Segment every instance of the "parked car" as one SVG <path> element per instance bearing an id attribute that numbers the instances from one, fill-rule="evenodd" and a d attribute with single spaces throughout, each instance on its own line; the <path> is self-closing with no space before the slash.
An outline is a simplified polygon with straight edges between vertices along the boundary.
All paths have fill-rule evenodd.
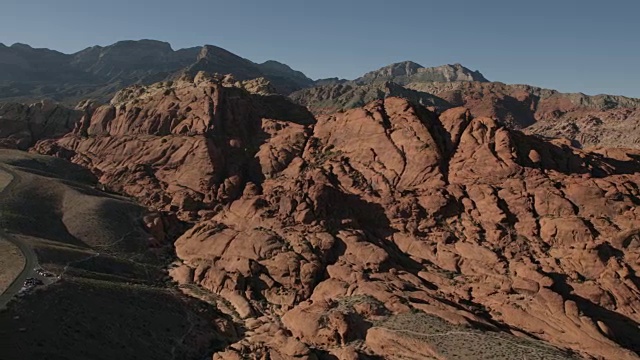
<path id="1" fill-rule="evenodd" d="M 39 275 L 45 277 L 52 277 L 55 275 L 41 268 L 35 268 L 34 271 Z"/>
<path id="2" fill-rule="evenodd" d="M 30 287 L 39 286 L 44 284 L 42 281 L 42 280 L 35 278 L 27 278 L 24 283 L 25 288 L 26 287 Z"/>

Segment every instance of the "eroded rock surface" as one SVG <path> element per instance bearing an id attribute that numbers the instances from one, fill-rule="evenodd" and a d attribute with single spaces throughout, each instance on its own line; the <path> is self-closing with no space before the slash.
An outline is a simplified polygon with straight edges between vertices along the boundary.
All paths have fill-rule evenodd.
<path id="1" fill-rule="evenodd" d="M 527 358 L 568 358 L 567 349 L 585 357 L 609 359 L 638 359 L 640 271 L 640 163 L 634 150 L 583 152 L 562 141 L 550 142 L 510 130 L 488 117 L 475 117 L 465 108 L 454 108 L 439 115 L 397 97 L 373 102 L 362 108 L 316 118 L 278 98 L 255 95 L 208 80 L 129 89 L 114 104 L 102 107 L 83 120 L 71 136 L 38 143 L 36 151 L 68 158 L 93 170 L 107 186 L 132 195 L 157 208 L 174 210 L 195 225 L 175 242 L 177 255 L 185 264 L 173 273 L 182 284 L 195 284 L 211 293 L 245 331 L 239 340 L 213 359 L 270 358 L 274 359 L 359 358 L 450 358 L 453 346 L 468 347 L 469 328 L 481 329 L 491 336 L 507 337 L 503 344 L 513 344 L 517 336 L 539 339 L 555 346 L 546 356 L 534 346 Z M 443 319 L 454 328 L 425 327 L 428 315 Z M 508 352 L 486 358 L 511 358 Z"/>
<path id="2" fill-rule="evenodd" d="M 247 181 L 260 182 L 263 175 L 259 168 L 260 161 L 269 161 L 274 169 L 281 170 L 301 147 L 295 140 L 305 141 L 296 134 L 305 132 L 305 125 L 315 121 L 306 109 L 296 106 L 279 96 L 261 96 L 250 94 L 244 89 L 247 83 L 236 83 L 228 78 L 216 78 L 200 73 L 192 80 L 186 79 L 147 86 L 134 86 L 119 92 L 109 105 L 100 106 L 91 114 L 82 118 L 77 124 L 73 133 L 59 140 L 40 142 L 37 147 L 39 152 L 66 157 L 93 170 L 105 184 L 117 191 L 131 194 L 160 209 L 180 209 L 194 213 L 238 197 Z M 271 146 L 263 159 L 254 157 L 260 143 L 280 138 L 292 141 Z"/>
<path id="3" fill-rule="evenodd" d="M 314 113 L 323 114 L 346 110 L 362 106 L 368 102 L 389 97 L 401 97 L 439 111 L 464 106 L 476 117 L 489 117 L 514 129 L 525 129 L 528 133 L 551 138 L 565 138 L 573 141 L 574 146 L 583 148 L 602 147 L 640 148 L 640 136 L 636 130 L 640 120 L 640 100 L 621 96 L 601 95 L 568 94 L 526 85 L 509 85 L 497 82 L 428 80 L 420 79 L 410 66 L 406 68 L 389 67 L 353 82 L 331 83 L 297 91 L 290 95 L 294 101 L 309 107 Z M 381 83 L 379 78 L 398 83 Z"/>
<path id="4" fill-rule="evenodd" d="M 25 150 L 34 145 L 38 140 L 63 136 L 72 130 L 75 124 L 83 115 L 83 111 L 79 109 L 75 110 L 70 109 L 50 101 L 43 101 L 29 105 L 14 103 L 8 103 L 0 104 L 0 148 L 18 149 Z"/>

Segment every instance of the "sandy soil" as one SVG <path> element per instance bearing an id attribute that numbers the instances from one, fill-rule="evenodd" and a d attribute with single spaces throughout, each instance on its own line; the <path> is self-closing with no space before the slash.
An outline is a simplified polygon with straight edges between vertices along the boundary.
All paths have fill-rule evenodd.
<path id="1" fill-rule="evenodd" d="M 19 249 L 14 245 L 5 240 L 0 239 L 0 293 L 3 293 L 6 289 L 20 273 L 24 267 L 25 261 Z"/>
<path id="2" fill-rule="evenodd" d="M 11 182 L 12 178 L 13 177 L 9 174 L 1 170 L 0 171 L 0 191 L 1 191 Z"/>

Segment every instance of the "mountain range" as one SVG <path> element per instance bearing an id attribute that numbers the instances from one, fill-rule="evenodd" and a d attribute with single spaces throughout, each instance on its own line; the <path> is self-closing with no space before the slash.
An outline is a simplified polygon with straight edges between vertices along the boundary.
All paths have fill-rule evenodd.
<path id="1" fill-rule="evenodd" d="M 107 103 L 118 90 L 134 84 L 147 85 L 161 81 L 171 81 L 186 76 L 193 77 L 199 72 L 224 75 L 231 74 L 236 81 L 251 81 L 264 84 L 261 90 L 290 97 L 294 102 L 306 106 L 315 114 L 325 114 L 356 108 L 373 101 L 393 96 L 405 98 L 439 111 L 461 106 L 469 108 L 473 115 L 491 117 L 511 127 L 550 138 L 565 137 L 580 147 L 615 146 L 640 147 L 640 136 L 630 130 L 640 125 L 640 100 L 621 96 L 602 95 L 566 94 L 553 90 L 526 85 L 512 85 L 490 81 L 478 71 L 473 71 L 459 64 L 425 67 L 411 61 L 395 63 L 367 73 L 354 80 L 334 78 L 314 80 L 282 63 L 272 60 L 261 63 L 256 63 L 212 45 L 175 50 L 168 43 L 151 40 L 135 41 L 121 41 L 109 46 L 94 46 L 73 54 L 65 54 L 47 49 L 36 49 L 24 44 L 0 45 L 0 102 L 31 102 L 49 99 L 70 107 L 88 99 L 95 103 Z"/>
<path id="2" fill-rule="evenodd" d="M 106 102 L 118 90 L 132 84 L 149 84 L 159 81 L 171 79 L 184 73 L 195 73 L 202 71 L 225 74 L 232 73 L 237 79 L 242 80 L 264 77 L 270 80 L 279 92 L 287 93 L 309 86 L 314 82 L 301 73 L 293 70 L 286 65 L 273 61 L 257 64 L 218 47 L 209 45 L 178 50 L 174 51 L 168 43 L 150 40 L 122 41 L 109 46 L 94 46 L 73 54 L 64 54 L 50 49 L 36 49 L 24 44 L 0 45 L 0 99 L 29 100 L 46 98 L 69 104 L 74 104 L 83 99 L 90 98 Z"/>
<path id="3" fill-rule="evenodd" d="M 166 43 L 144 40 L 91 48 L 69 55 L 19 44 L 0 48 L 0 80 L 4 85 L 0 111 L 0 263 L 6 271 L 0 272 L 0 359 L 168 359 L 397 360 L 448 359 L 640 359 L 640 100 L 620 96 L 571 94 L 531 86 L 497 83 L 459 64 L 427 67 L 408 61 L 383 67 L 352 80 L 334 78 L 314 80 L 274 60 L 258 64 L 211 45 L 175 51 Z"/>
<path id="4" fill-rule="evenodd" d="M 159 81 L 169 80 L 184 74 L 195 74 L 199 71 L 223 74 L 232 74 L 238 81 L 264 77 L 273 84 L 277 92 L 286 95 L 294 91 L 315 86 L 347 82 L 336 78 L 313 81 L 301 72 L 293 70 L 289 66 L 273 60 L 258 64 L 212 45 L 174 50 L 165 42 L 150 40 L 135 41 L 121 41 L 109 46 L 94 46 L 72 54 L 64 54 L 50 49 L 36 49 L 24 44 L 17 43 L 10 46 L 0 45 L 0 100 L 16 99 L 37 100 L 44 98 L 71 104 L 81 99 L 107 100 L 119 89 L 136 83 L 146 85 Z M 403 62 L 370 72 L 355 81 L 359 85 L 389 80 L 402 85 L 418 81 L 432 82 L 437 81 L 488 81 L 478 71 L 474 72 L 458 64 L 427 68 L 412 62 Z"/>

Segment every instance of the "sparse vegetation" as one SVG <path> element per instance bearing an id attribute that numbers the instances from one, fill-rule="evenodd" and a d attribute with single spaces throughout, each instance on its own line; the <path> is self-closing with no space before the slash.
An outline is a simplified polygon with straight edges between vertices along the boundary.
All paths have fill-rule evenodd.
<path id="1" fill-rule="evenodd" d="M 0 216 L 2 223 L 16 240 L 33 248 L 40 264 L 61 279 L 10 303 L 6 311 L 0 312 L 0 359 L 66 358 L 91 359 L 138 358 L 181 359 L 199 358 L 207 351 L 224 347 L 230 339 L 219 336 L 212 320 L 225 317 L 203 302 L 191 299 L 164 285 L 163 252 L 150 252 L 141 220 L 144 209 L 125 199 L 98 191 L 82 180 L 83 174 L 72 174 L 63 179 L 47 162 L 24 160 L 21 168 L 15 168 L 16 183 L 0 199 Z M 0 253 L 6 256 L 9 250 L 0 241 Z M 8 267 L 2 266 L 2 274 L 9 274 Z M 21 158 L 30 156 L 16 153 Z"/>
<path id="2" fill-rule="evenodd" d="M 570 353 L 533 339 L 518 337 L 502 332 L 481 331 L 468 327 L 453 325 L 437 317 L 420 312 L 415 312 L 410 314 L 392 316 L 383 321 L 377 322 L 374 326 L 379 327 L 427 342 L 437 351 L 438 355 L 448 359 L 472 359 L 476 360 L 487 359 L 503 359 L 554 360 L 579 359 Z"/>
<path id="3" fill-rule="evenodd" d="M 37 358 L 45 354 L 47 358 L 108 359 L 120 358 L 169 359 L 174 350 L 178 359 L 194 358 L 201 355 L 202 347 L 194 337 L 186 337 L 180 341 L 187 332 L 207 334 L 209 342 L 220 341 L 214 328 L 196 313 L 207 309 L 197 306 L 193 300 L 185 302 L 170 291 L 140 285 L 122 284 L 105 281 L 73 279 L 69 281 L 63 281 L 51 286 L 40 296 L 29 296 L 14 304 L 8 311 L 0 313 L 0 341 L 1 357 L 8 359 L 26 359 Z"/>

